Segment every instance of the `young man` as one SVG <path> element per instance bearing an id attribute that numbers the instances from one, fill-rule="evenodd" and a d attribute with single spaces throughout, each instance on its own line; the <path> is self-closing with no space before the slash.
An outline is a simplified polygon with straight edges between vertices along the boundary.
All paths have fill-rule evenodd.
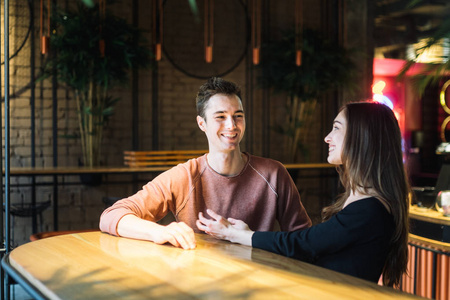
<path id="1" fill-rule="evenodd" d="M 281 163 L 270 159 L 258 157 L 240 151 L 240 143 L 245 133 L 245 116 L 241 100 L 241 91 L 237 85 L 219 78 L 212 78 L 201 86 L 196 98 L 197 110 L 197 123 L 208 139 L 209 153 L 179 165 L 159 175 L 134 195 L 119 201 L 104 211 L 100 218 L 100 230 L 115 235 L 138 239 L 149 240 L 159 244 L 167 243 L 186 249 L 192 249 L 196 247 L 194 231 L 199 232 L 195 224 L 200 211 L 206 215 L 206 210 L 210 209 L 224 216 L 244 220 L 254 230 L 266 231 L 273 230 L 277 220 L 282 231 L 291 231 L 311 227 L 311 222 L 301 202 L 298 191 L 287 171 Z M 156 224 L 170 211 L 175 217 L 177 221 L 165 226 Z"/>

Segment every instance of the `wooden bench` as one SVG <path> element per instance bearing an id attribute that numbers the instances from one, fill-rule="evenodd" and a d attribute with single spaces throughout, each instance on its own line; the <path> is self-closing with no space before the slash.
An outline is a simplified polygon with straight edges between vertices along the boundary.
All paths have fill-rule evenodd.
<path id="1" fill-rule="evenodd" d="M 190 159 L 198 157 L 208 152 L 208 150 L 174 150 L 170 151 L 124 151 L 124 161 L 125 165 L 132 167 L 139 167 L 162 166 L 174 166 L 178 164 L 183 163 Z"/>

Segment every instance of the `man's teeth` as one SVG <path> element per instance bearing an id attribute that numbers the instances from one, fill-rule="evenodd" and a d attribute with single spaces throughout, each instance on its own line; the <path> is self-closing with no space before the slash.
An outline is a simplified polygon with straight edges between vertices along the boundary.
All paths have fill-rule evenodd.
<path id="1" fill-rule="evenodd" d="M 233 138 L 231 137 L 236 137 L 236 134 L 223 134 L 223 136 Z"/>

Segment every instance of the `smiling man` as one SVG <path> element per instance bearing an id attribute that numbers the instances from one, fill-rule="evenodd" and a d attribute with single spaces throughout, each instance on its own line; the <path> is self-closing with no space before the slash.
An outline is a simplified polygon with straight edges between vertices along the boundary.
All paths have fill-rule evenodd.
<path id="1" fill-rule="evenodd" d="M 301 202 L 297 188 L 285 168 L 280 162 L 251 155 L 240 150 L 240 144 L 245 132 L 245 115 L 242 104 L 240 88 L 234 83 L 218 78 L 211 78 L 201 86 L 196 99 L 198 127 L 206 134 L 210 153 L 179 165 L 161 174 L 147 184 L 136 194 L 119 201 L 104 211 L 100 219 L 100 230 L 115 235 L 152 241 L 159 244 L 167 243 L 186 249 L 194 249 L 196 245 L 194 232 L 200 232 L 195 224 L 200 211 L 205 216 L 208 208 L 228 218 L 244 220 L 252 230 L 265 231 L 274 230 L 277 221 L 282 231 L 293 231 L 311 226 L 311 222 Z M 166 226 L 156 223 L 171 211 L 177 220 Z"/>

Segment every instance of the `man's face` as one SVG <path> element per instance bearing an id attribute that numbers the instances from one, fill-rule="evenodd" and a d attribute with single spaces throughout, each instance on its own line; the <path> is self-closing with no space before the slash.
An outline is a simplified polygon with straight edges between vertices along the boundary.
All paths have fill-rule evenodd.
<path id="1" fill-rule="evenodd" d="M 215 151 L 224 152 L 236 150 L 239 150 L 239 144 L 243 137 L 245 130 L 245 117 L 241 101 L 236 95 L 231 95 L 217 94 L 210 98 L 207 104 L 205 112 L 205 119 L 197 115 L 197 121 L 200 128 L 207 136 L 210 152 Z"/>

